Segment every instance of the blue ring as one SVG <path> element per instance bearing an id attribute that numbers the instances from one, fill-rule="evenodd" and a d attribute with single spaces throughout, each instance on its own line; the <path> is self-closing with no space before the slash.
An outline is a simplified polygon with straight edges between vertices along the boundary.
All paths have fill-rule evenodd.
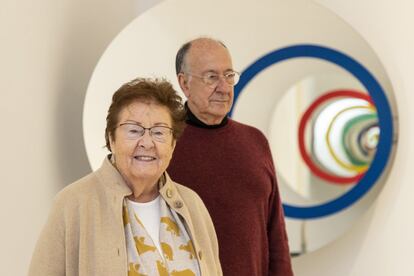
<path id="1" fill-rule="evenodd" d="M 361 64 L 349 56 L 333 49 L 317 45 L 301 44 L 282 48 L 271 52 L 258 59 L 243 71 L 239 83 L 235 86 L 234 97 L 235 104 L 239 96 L 245 87 L 255 76 L 268 67 L 282 61 L 293 58 L 304 57 L 319 58 L 333 63 L 345 69 L 359 80 L 367 90 L 373 100 L 378 112 L 379 125 L 381 132 L 376 154 L 369 168 L 362 179 L 351 189 L 346 193 L 332 200 L 322 204 L 303 207 L 283 203 L 284 212 L 287 217 L 299 219 L 311 219 L 331 215 L 344 209 L 350 206 L 360 199 L 372 188 L 381 175 L 388 162 L 391 153 L 393 132 L 393 125 L 391 111 L 386 95 L 378 82 L 370 72 Z M 229 114 L 232 116 L 234 105 Z"/>

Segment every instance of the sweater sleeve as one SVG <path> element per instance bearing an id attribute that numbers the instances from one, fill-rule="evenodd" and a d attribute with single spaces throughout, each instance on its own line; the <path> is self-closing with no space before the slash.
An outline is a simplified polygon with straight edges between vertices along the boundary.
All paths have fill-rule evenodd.
<path id="1" fill-rule="evenodd" d="M 45 226 L 42 231 L 35 247 L 28 273 L 29 276 L 42 276 L 46 275 L 51 276 L 65 276 L 65 241 L 64 218 L 64 210 L 62 202 L 58 196 L 55 200 Z"/>
<path id="2" fill-rule="evenodd" d="M 276 176 L 275 169 L 269 148 L 269 161 L 268 165 L 270 169 L 270 175 L 272 183 L 272 193 L 269 204 L 268 236 L 269 242 L 269 276 L 289 276 L 293 275 L 287 236 L 285 225 L 283 208 L 281 202 Z"/>

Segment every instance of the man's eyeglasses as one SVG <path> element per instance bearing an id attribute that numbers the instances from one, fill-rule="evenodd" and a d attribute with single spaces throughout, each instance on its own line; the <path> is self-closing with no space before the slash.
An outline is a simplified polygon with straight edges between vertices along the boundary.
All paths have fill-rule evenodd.
<path id="1" fill-rule="evenodd" d="M 129 140 L 136 140 L 144 135 L 146 130 L 148 130 L 150 135 L 151 136 L 153 140 L 163 143 L 166 143 L 170 138 L 172 134 L 173 129 L 169 127 L 165 126 L 155 126 L 148 128 L 146 128 L 142 126 L 135 123 L 122 123 L 118 125 L 123 128 L 121 129 L 124 131 L 125 137 Z"/>
<path id="2" fill-rule="evenodd" d="M 223 75 L 212 72 L 209 72 L 203 75 L 197 75 L 189 73 L 185 73 L 185 74 L 201 79 L 203 82 L 205 84 L 212 87 L 216 87 L 217 86 L 219 82 L 221 77 L 223 77 L 223 78 L 227 84 L 233 86 L 237 84 L 240 78 L 240 74 L 238 72 L 234 71 L 229 71 L 223 74 Z"/>

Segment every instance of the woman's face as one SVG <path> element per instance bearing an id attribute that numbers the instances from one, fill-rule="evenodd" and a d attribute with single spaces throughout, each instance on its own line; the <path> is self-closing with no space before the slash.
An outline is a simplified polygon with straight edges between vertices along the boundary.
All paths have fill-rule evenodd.
<path id="1" fill-rule="evenodd" d="M 160 128 L 165 131 L 166 135 L 161 135 L 166 139 L 159 139 L 160 137 L 153 138 L 150 134 L 150 130 L 145 130 L 143 136 L 136 138 L 137 126 L 148 128 L 156 126 L 168 127 L 172 128 L 172 120 L 168 108 L 152 102 L 135 102 L 122 109 L 119 115 L 118 126 L 115 131 L 114 136 L 114 140 L 111 139 L 111 149 L 115 159 L 115 163 L 118 169 L 128 183 L 145 182 L 151 181 L 154 185 L 169 165 L 175 145 L 175 141 L 169 128 Z"/>

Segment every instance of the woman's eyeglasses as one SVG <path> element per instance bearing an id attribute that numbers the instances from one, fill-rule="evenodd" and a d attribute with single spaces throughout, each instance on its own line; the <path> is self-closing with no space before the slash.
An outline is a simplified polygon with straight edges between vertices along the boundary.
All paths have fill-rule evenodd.
<path id="1" fill-rule="evenodd" d="M 167 142 L 170 138 L 172 134 L 173 129 L 167 126 L 155 126 L 148 128 L 146 128 L 142 126 L 135 123 L 122 123 L 118 125 L 123 129 L 125 136 L 128 140 L 136 140 L 143 136 L 144 135 L 146 130 L 148 130 L 150 135 L 151 136 L 153 140 L 163 143 Z"/>

